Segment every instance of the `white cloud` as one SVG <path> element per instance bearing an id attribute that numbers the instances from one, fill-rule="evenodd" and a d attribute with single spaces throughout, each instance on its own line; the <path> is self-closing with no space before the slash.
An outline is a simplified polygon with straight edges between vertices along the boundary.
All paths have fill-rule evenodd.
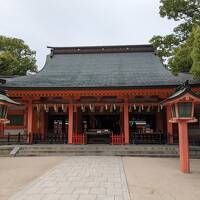
<path id="1" fill-rule="evenodd" d="M 176 23 L 159 17 L 159 0 L 41 0 L 0 0 L 0 34 L 10 36 L 21 38 L 33 49 L 37 51 L 37 57 L 39 69 L 43 66 L 46 56 L 49 50 L 45 47 L 49 45 L 56 46 L 68 46 L 91 45 L 141 44 L 148 43 L 149 39 L 154 35 L 159 34 L 163 35 L 170 32 Z"/>

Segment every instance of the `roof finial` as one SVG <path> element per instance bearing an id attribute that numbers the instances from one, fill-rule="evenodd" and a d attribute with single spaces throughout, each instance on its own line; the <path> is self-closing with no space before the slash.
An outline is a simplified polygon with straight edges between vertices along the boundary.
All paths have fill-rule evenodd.
<path id="1" fill-rule="evenodd" d="M 5 95 L 6 95 L 6 91 L 2 88 L 0 88 L 0 94 Z"/>
<path id="2" fill-rule="evenodd" d="M 191 88 L 189 84 L 189 80 L 187 80 L 183 83 L 183 87 L 187 90 L 190 90 Z"/>
<path id="3" fill-rule="evenodd" d="M 189 80 L 186 80 L 185 82 L 177 87 L 175 91 L 176 91 L 176 92 L 180 90 L 185 89 L 189 91 L 191 88 L 190 83 L 189 85 Z"/>

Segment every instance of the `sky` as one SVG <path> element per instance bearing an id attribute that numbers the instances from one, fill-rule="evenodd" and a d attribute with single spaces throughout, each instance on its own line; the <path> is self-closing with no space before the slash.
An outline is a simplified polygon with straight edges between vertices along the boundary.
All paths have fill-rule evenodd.
<path id="1" fill-rule="evenodd" d="M 153 35 L 164 35 L 171 32 L 176 23 L 172 21 L 159 16 L 159 0 L 0 0 L 0 35 L 19 38 L 24 40 L 26 44 L 28 44 L 31 49 L 36 51 L 37 64 L 39 69 L 43 68 L 47 53 L 49 55 L 49 50 L 46 46 L 86 46 L 109 45 L 122 45 L 145 44 L 149 42 Z"/>

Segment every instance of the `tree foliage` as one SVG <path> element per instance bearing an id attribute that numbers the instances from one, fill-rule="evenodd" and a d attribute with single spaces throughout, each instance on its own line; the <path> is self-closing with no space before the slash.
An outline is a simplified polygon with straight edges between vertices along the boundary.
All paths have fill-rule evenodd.
<path id="1" fill-rule="evenodd" d="M 187 72 L 191 71 L 194 74 L 194 70 L 190 70 L 193 64 L 193 56 L 190 55 L 193 50 L 193 45 L 195 32 L 194 29 L 200 25 L 200 0 L 160 0 L 161 5 L 160 6 L 160 16 L 177 21 L 181 21 L 179 25 L 173 29 L 173 33 L 165 36 L 154 36 L 150 41 L 153 45 L 156 50 L 158 55 L 161 59 L 164 64 L 167 63 L 170 70 L 175 74 L 179 72 Z"/>
<path id="2" fill-rule="evenodd" d="M 31 50 L 24 42 L 23 40 L 15 38 L 12 38 L 4 36 L 0 36 L 0 74 L 8 76 L 13 75 L 25 75 L 28 70 L 35 72 L 37 71 L 36 60 L 35 58 L 36 52 Z"/>
<path id="3" fill-rule="evenodd" d="M 194 78 L 200 80 L 200 26 L 198 26 L 194 31 L 194 37 L 193 48 L 191 52 L 191 55 L 193 62 L 192 66 L 191 71 L 194 76 Z"/>

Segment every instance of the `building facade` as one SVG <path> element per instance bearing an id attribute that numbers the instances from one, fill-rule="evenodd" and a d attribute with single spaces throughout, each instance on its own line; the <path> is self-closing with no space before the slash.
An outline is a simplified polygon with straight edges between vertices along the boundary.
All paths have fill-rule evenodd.
<path id="1" fill-rule="evenodd" d="M 1 125 L 1 138 L 5 137 L 9 135 L 14 135 L 27 136 L 28 143 L 57 143 L 80 144 L 106 143 L 111 144 L 127 144 L 131 143 L 142 144 L 161 144 L 165 143 L 172 144 L 177 141 L 177 125 L 168 122 L 171 117 L 171 111 L 169 107 L 164 107 L 160 106 L 160 102 L 167 98 L 176 91 L 178 87 L 188 79 L 194 93 L 200 92 L 200 83 L 193 80 L 191 74 L 181 73 L 177 76 L 172 75 L 161 63 L 159 59 L 150 45 L 127 45 L 125 46 L 108 46 L 86 47 L 50 47 L 50 54 L 46 57 L 46 62 L 42 70 L 35 74 L 7 79 L 3 86 L 11 98 L 21 103 L 23 105 L 9 108 L 8 115 L 9 123 L 5 125 Z M 191 128 L 193 142 L 199 143 L 199 123 L 194 123 Z M 195 116 L 199 117 L 200 110 L 197 104 L 195 110 Z"/>

